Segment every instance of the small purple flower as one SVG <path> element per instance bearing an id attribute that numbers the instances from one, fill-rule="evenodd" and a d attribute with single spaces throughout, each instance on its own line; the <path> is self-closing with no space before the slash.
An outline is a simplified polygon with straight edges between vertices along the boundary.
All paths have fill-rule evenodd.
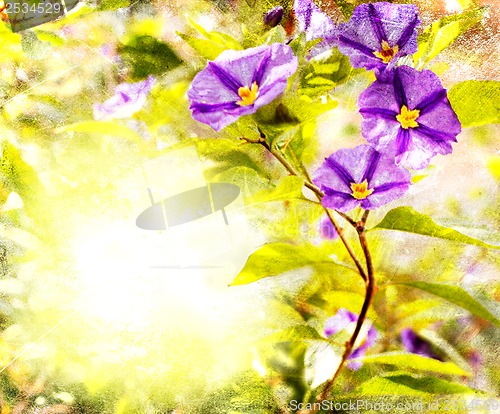
<path id="1" fill-rule="evenodd" d="M 298 27 L 301 32 L 305 32 L 307 41 L 318 39 L 322 39 L 322 41 L 313 47 L 309 54 L 309 58 L 313 57 L 337 45 L 338 41 L 337 28 L 333 21 L 325 14 L 310 0 L 295 0 L 293 9 L 298 25 Z"/>
<path id="2" fill-rule="evenodd" d="M 460 123 L 448 100 L 446 92 L 437 76 L 432 71 L 426 70 L 420 72 L 408 66 L 400 66 L 374 82 L 364 91 L 359 95 L 358 104 L 363 117 L 362 130 L 362 135 L 380 151 L 387 151 L 394 154 L 396 163 L 414 169 L 420 169 L 428 166 L 432 157 L 437 154 L 447 154 L 452 152 L 451 142 L 456 142 L 456 137 L 461 131 Z"/>
<path id="3" fill-rule="evenodd" d="M 357 315 L 341 307 L 334 316 L 329 318 L 325 323 L 324 334 L 329 337 L 345 329 L 354 331 L 355 325 L 358 319 Z M 377 331 L 370 322 L 366 321 L 362 326 L 365 327 L 365 331 L 361 330 L 360 335 L 355 343 L 355 347 L 348 359 L 353 359 L 363 357 L 367 349 L 373 346 L 377 339 L 378 335 Z M 350 369 L 355 370 L 359 369 L 362 365 L 362 361 L 350 361 L 347 365 Z"/>
<path id="4" fill-rule="evenodd" d="M 119 84 L 115 89 L 115 94 L 110 98 L 101 104 L 94 104 L 93 108 L 94 120 L 100 120 L 121 119 L 130 117 L 144 106 L 148 94 L 156 82 L 155 77 L 149 76 L 146 80 L 132 84 L 126 83 Z"/>
<path id="5" fill-rule="evenodd" d="M 288 79 L 297 69 L 297 59 L 290 47 L 286 45 L 276 43 L 269 46 L 262 46 L 241 51 L 228 50 L 223 52 L 203 70 L 196 75 L 188 92 L 188 96 L 194 119 L 209 125 L 217 131 L 234 122 L 241 116 L 257 112 L 258 108 L 268 104 L 280 95 L 286 88 Z"/>
<path id="6" fill-rule="evenodd" d="M 419 25 L 418 10 L 415 5 L 405 5 L 380 2 L 359 5 L 354 11 L 349 22 L 339 25 L 339 51 L 350 57 L 352 66 L 359 68 L 364 67 L 369 70 L 374 69 L 383 70 L 387 67 L 392 68 L 399 57 L 415 53 L 417 49 L 417 36 L 416 29 Z"/>
<path id="7" fill-rule="evenodd" d="M 321 219 L 320 226 L 320 233 L 322 238 L 331 240 L 335 239 L 339 236 L 337 232 L 330 219 L 326 216 L 325 217 Z"/>
<path id="8" fill-rule="evenodd" d="M 402 196 L 409 188 L 411 176 L 407 170 L 394 164 L 393 158 L 377 151 L 368 145 L 361 145 L 354 148 L 339 150 L 327 158 L 313 176 L 313 181 L 325 194 L 321 203 L 326 207 L 336 209 L 343 212 L 348 212 L 360 204 L 363 209 L 373 209 L 381 206 Z"/>
<path id="9" fill-rule="evenodd" d="M 279 6 L 277 6 L 267 12 L 264 16 L 264 24 L 270 27 L 275 27 L 280 24 L 282 20 L 284 12 L 283 7 Z"/>
<path id="10" fill-rule="evenodd" d="M 430 343 L 425 340 L 421 338 L 410 328 L 406 328 L 401 331 L 400 336 L 403 345 L 406 349 L 409 352 L 434 359 L 441 360 L 433 351 Z"/>

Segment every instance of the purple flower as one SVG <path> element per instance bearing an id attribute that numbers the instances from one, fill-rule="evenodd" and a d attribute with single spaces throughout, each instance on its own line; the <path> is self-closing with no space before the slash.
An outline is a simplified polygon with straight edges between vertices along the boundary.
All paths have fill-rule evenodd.
<path id="1" fill-rule="evenodd" d="M 406 328 L 401 331 L 400 336 L 402 343 L 406 350 L 412 353 L 436 359 L 441 360 L 433 351 L 429 342 L 421 338 L 410 328 Z"/>
<path id="2" fill-rule="evenodd" d="M 396 164 L 400 164 L 409 168 L 418 169 L 425 168 L 429 164 L 432 157 L 437 154 L 447 154 L 452 152 L 451 142 L 456 142 L 456 137 L 461 131 L 460 123 L 448 100 L 446 92 L 439 79 L 432 71 L 426 70 L 420 72 L 408 66 L 401 66 L 388 73 L 383 80 L 379 79 L 374 82 L 359 96 L 358 103 L 363 118 L 362 129 L 362 135 L 380 151 L 388 151 L 395 155 Z"/>
<path id="3" fill-rule="evenodd" d="M 313 181 L 325 194 L 321 203 L 326 207 L 336 209 L 343 212 L 348 212 L 360 204 L 363 209 L 373 209 L 381 206 L 402 196 L 409 188 L 411 177 L 407 170 L 394 164 L 393 158 L 377 151 L 368 145 L 361 145 L 354 148 L 339 150 L 327 158 L 313 176 Z"/>
<path id="4" fill-rule="evenodd" d="M 325 336 L 329 337 L 343 330 L 354 331 L 358 316 L 344 308 L 342 308 L 332 317 L 331 317 L 326 321 L 324 331 Z M 366 321 L 356 341 L 354 349 L 348 359 L 353 359 L 363 357 L 367 349 L 373 346 L 376 341 L 378 334 L 372 324 Z M 362 366 L 362 362 L 358 361 L 350 361 L 347 366 L 351 369 L 356 370 Z"/>
<path id="5" fill-rule="evenodd" d="M 320 226 L 320 231 L 321 237 L 332 240 L 337 238 L 339 236 L 337 232 L 330 219 L 326 216 L 325 217 L 321 219 Z"/>
<path id="6" fill-rule="evenodd" d="M 287 80 L 297 69 L 297 59 L 289 46 L 276 43 L 269 46 L 262 46 L 241 51 L 228 50 L 223 52 L 213 61 L 208 63 L 207 67 L 196 75 L 188 92 L 188 96 L 194 119 L 209 125 L 217 131 L 234 122 L 241 116 L 257 112 L 258 108 L 270 103 L 284 91 L 287 85 Z"/>
<path id="7" fill-rule="evenodd" d="M 277 6 L 267 12 L 264 16 L 264 24 L 270 27 L 275 27 L 280 24 L 281 21 L 283 17 L 284 12 L 283 7 L 279 6 Z"/>
<path id="8" fill-rule="evenodd" d="M 399 57 L 415 53 L 417 49 L 417 36 L 416 29 L 419 25 L 418 10 L 415 5 L 405 5 L 380 2 L 359 5 L 354 11 L 349 22 L 339 25 L 339 51 L 350 57 L 352 67 L 364 67 L 369 70 L 374 69 L 383 70 L 387 67 L 393 68 Z"/>
<path id="9" fill-rule="evenodd" d="M 93 108 L 94 120 L 104 120 L 128 118 L 141 109 L 144 105 L 148 94 L 156 82 L 155 77 L 149 76 L 145 81 L 130 84 L 126 83 L 119 84 L 115 89 L 115 94 L 110 98 L 101 104 L 94 104 Z"/>
<path id="10" fill-rule="evenodd" d="M 310 0 L 295 0 L 293 9 L 298 25 L 300 31 L 305 32 L 307 41 L 318 39 L 323 39 L 320 43 L 314 46 L 310 52 L 308 58 L 313 57 L 337 45 L 338 40 L 337 35 L 337 28 L 331 19 L 325 14 Z"/>

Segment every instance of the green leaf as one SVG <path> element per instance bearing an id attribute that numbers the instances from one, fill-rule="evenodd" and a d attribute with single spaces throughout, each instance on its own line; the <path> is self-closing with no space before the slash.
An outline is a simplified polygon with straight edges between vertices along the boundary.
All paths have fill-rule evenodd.
<path id="1" fill-rule="evenodd" d="M 32 206 L 39 200 L 40 193 L 43 191 L 43 187 L 39 179 L 36 171 L 28 164 L 24 161 L 19 150 L 12 144 L 8 141 L 4 140 L 1 145 L 0 184 L 10 190 L 17 192 L 23 201 L 27 211 L 31 215 L 36 214 L 36 210 L 32 210 Z"/>
<path id="2" fill-rule="evenodd" d="M 365 382 L 351 394 L 357 395 L 412 395 L 439 394 L 477 394 L 481 392 L 470 388 L 463 385 L 433 377 L 422 377 L 416 378 L 406 374 L 397 372 L 381 377 L 374 378 Z"/>
<path id="3" fill-rule="evenodd" d="M 248 197 L 256 192 L 270 187 L 270 183 L 255 170 L 255 169 L 244 166 L 238 166 L 227 169 L 218 174 L 212 176 L 208 170 L 207 174 L 210 181 L 215 182 L 219 182 L 235 184 L 239 187 L 244 197 Z"/>
<path id="4" fill-rule="evenodd" d="M 417 69 L 421 69 L 431 60 L 442 51 L 453 43 L 460 35 L 464 33 L 473 26 L 482 20 L 484 14 L 488 8 L 482 7 L 470 11 L 445 17 L 427 27 L 424 31 L 418 38 L 418 51 L 412 56 Z"/>
<path id="5" fill-rule="evenodd" d="M 395 285 L 401 285 L 416 288 L 427 292 L 444 299 L 496 325 L 496 326 L 500 326 L 500 320 L 481 304 L 477 301 L 463 289 L 457 286 L 441 284 L 435 284 L 418 281 L 416 282 L 411 282 L 395 283 Z"/>
<path id="6" fill-rule="evenodd" d="M 272 334 L 266 337 L 265 340 L 267 342 L 288 342 L 295 341 L 314 340 L 327 341 L 327 339 L 323 337 L 319 334 L 317 330 L 310 326 L 306 325 L 296 325 L 286 329 Z"/>
<path id="7" fill-rule="evenodd" d="M 132 67 L 132 77 L 135 79 L 143 79 L 150 75 L 160 75 L 179 66 L 182 62 L 171 47 L 165 43 L 160 41 L 149 35 L 133 36 L 127 43 L 118 47 L 118 51 L 128 65 Z"/>
<path id="8" fill-rule="evenodd" d="M 474 245 L 485 248 L 500 249 L 500 246 L 489 244 L 482 241 L 465 235 L 453 229 L 438 225 L 428 216 L 420 213 L 410 207 L 398 207 L 389 211 L 383 219 L 383 220 L 370 230 L 376 230 L 381 229 L 402 231 L 417 234 L 438 238 L 464 243 Z"/>
<path id="9" fill-rule="evenodd" d="M 323 95 L 331 91 L 337 85 L 343 83 L 348 80 L 351 75 L 353 70 L 348 57 L 342 54 L 335 48 L 329 57 L 323 60 L 314 60 L 309 63 L 303 72 L 300 80 L 299 93 L 313 98 Z"/>
<path id="10" fill-rule="evenodd" d="M 500 95 L 500 81 L 487 81 L 471 80 L 458 83 L 453 86 L 448 93 L 448 98 L 460 121 L 463 127 L 468 127 L 500 123 L 500 102 L 498 98 Z"/>
<path id="11" fill-rule="evenodd" d="M 338 6 L 343 15 L 346 20 L 349 20 L 354 10 L 355 6 L 354 2 L 351 0 L 335 0 L 336 5 Z"/>
<path id="12" fill-rule="evenodd" d="M 98 4 L 96 10 L 101 11 L 118 10 L 116 9 L 128 7 L 130 4 L 130 0 L 102 0 L 98 2 Z"/>
<path id="13" fill-rule="evenodd" d="M 451 362 L 445 362 L 415 354 L 392 352 L 390 353 L 386 353 L 366 356 L 358 359 L 364 363 L 372 363 L 393 365 L 400 369 L 407 369 L 425 371 L 441 374 L 468 376 L 472 375 L 455 364 Z"/>
<path id="14" fill-rule="evenodd" d="M 234 50 L 242 50 L 241 44 L 233 37 L 224 33 L 215 31 L 207 32 L 203 27 L 192 20 L 188 18 L 189 24 L 205 38 L 201 38 L 178 32 L 175 33 L 179 36 L 191 46 L 201 56 L 209 60 L 213 60 L 221 53 L 225 50 L 231 49 Z"/>
<path id="15" fill-rule="evenodd" d="M 286 176 L 279 183 L 274 190 L 264 190 L 255 194 L 246 201 L 252 203 L 263 203 L 289 200 L 309 200 L 304 197 L 302 190 L 305 182 L 302 178 L 294 176 Z"/>
<path id="16" fill-rule="evenodd" d="M 278 275 L 288 271 L 317 263 L 335 263 L 329 256 L 326 249 L 308 244 L 299 245 L 297 246 L 285 243 L 270 243 L 264 245 L 251 254 L 243 268 L 230 285 L 241 285 L 251 283 L 264 278 Z"/>

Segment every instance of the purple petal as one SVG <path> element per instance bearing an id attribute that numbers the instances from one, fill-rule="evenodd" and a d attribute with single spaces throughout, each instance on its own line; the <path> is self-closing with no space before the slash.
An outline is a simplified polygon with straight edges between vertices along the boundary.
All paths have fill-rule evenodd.
<path id="1" fill-rule="evenodd" d="M 417 52 L 417 36 L 416 29 L 420 23 L 418 16 L 418 9 L 413 5 L 404 5 L 378 2 L 376 3 L 362 4 L 356 7 L 349 22 L 339 25 L 339 50 L 350 57 L 352 66 L 383 70 L 387 67 L 391 68 L 395 66 L 396 62 L 399 57 Z M 382 50 L 382 41 L 387 42 L 390 47 L 398 46 L 398 51 L 388 64 L 384 62 L 373 54 L 373 52 Z"/>
<path id="2" fill-rule="evenodd" d="M 339 236 L 337 232 L 330 219 L 326 216 L 326 217 L 322 218 L 320 222 L 320 231 L 321 237 L 327 239 L 332 240 L 338 238 Z"/>
<path id="3" fill-rule="evenodd" d="M 207 124 L 217 131 L 234 122 L 241 116 L 253 113 L 259 108 L 267 104 L 279 96 L 286 89 L 288 78 L 297 70 L 297 59 L 289 46 L 277 43 L 269 46 L 262 46 L 241 51 L 228 50 L 221 53 L 218 58 L 208 64 L 206 68 L 195 76 L 188 92 L 188 98 L 191 104 L 190 108 L 194 119 Z M 237 92 L 240 87 L 250 87 L 254 81 L 258 84 L 258 96 L 252 104 L 246 106 L 237 104 L 241 99 Z"/>
<path id="4" fill-rule="evenodd" d="M 382 24 L 382 20 L 372 3 L 368 4 L 368 14 L 369 18 L 374 34 L 378 40 L 378 44 L 382 44 L 382 41 L 387 40 L 387 37 L 384 28 Z"/>
<path id="5" fill-rule="evenodd" d="M 95 120 L 100 120 L 121 119 L 130 117 L 144 106 L 148 94 L 156 82 L 156 80 L 153 76 L 149 76 L 146 80 L 139 82 L 130 84 L 126 83 L 119 84 L 115 89 L 115 94 L 110 98 L 101 104 L 98 103 L 93 105 L 93 114 Z"/>
<path id="6" fill-rule="evenodd" d="M 362 128 L 362 135 L 375 146 L 377 150 L 394 154 L 396 163 L 409 168 L 418 169 L 424 168 L 429 164 L 432 157 L 437 154 L 446 154 L 452 151 L 451 142 L 456 142 L 456 137 L 461 131 L 460 123 L 446 96 L 446 92 L 438 78 L 433 72 L 427 70 L 420 72 L 408 66 L 400 66 L 376 81 L 360 94 L 358 102 L 363 119 Z M 404 128 L 396 118 L 401 112 L 404 104 L 409 110 L 418 110 L 415 127 Z"/>
<path id="7" fill-rule="evenodd" d="M 324 332 L 327 337 L 337 333 L 341 331 L 347 327 L 351 323 L 357 321 L 358 316 L 344 308 L 340 308 L 335 315 L 326 320 L 325 324 Z"/>
<path id="8" fill-rule="evenodd" d="M 366 351 L 374 345 L 378 337 L 378 334 L 375 328 L 371 325 L 368 331 L 367 336 L 365 340 L 362 345 L 355 349 L 351 354 L 348 359 L 350 360 L 352 359 L 359 358 L 365 355 Z M 362 365 L 362 361 L 348 361 L 347 367 L 353 370 L 358 370 Z"/>
<path id="9" fill-rule="evenodd" d="M 361 145 L 354 148 L 340 150 L 329 156 L 313 175 L 313 181 L 325 194 L 321 203 L 326 207 L 336 209 L 343 212 L 350 211 L 359 204 L 365 209 L 371 209 L 379 207 L 402 196 L 408 190 L 412 177 L 406 169 L 395 165 L 394 156 L 377 152 L 374 148 L 368 145 Z M 353 195 L 352 184 L 363 182 L 367 179 L 368 189 L 374 190 L 365 199 L 356 199 Z"/>
<path id="10" fill-rule="evenodd" d="M 270 27 L 274 27 L 278 25 L 281 21 L 283 17 L 284 12 L 283 7 L 279 6 L 277 6 L 267 12 L 264 16 L 264 24 Z"/>
<path id="11" fill-rule="evenodd" d="M 401 331 L 400 336 L 402 343 L 406 350 L 412 353 L 440 360 L 440 359 L 432 350 L 430 343 L 421 338 L 410 328 L 406 328 Z"/>
<path id="12" fill-rule="evenodd" d="M 239 81 L 234 78 L 231 74 L 223 68 L 219 66 L 214 62 L 209 62 L 208 65 L 212 72 L 226 89 L 231 90 L 235 95 L 235 99 L 239 99 L 238 90 L 242 85 Z"/>
<path id="13" fill-rule="evenodd" d="M 315 56 L 337 45 L 338 41 L 337 28 L 333 21 L 325 14 L 310 0 L 295 0 L 293 8 L 300 32 L 305 32 L 307 41 L 318 39 L 324 39 L 319 44 L 315 45 L 310 52 L 309 57 Z"/>

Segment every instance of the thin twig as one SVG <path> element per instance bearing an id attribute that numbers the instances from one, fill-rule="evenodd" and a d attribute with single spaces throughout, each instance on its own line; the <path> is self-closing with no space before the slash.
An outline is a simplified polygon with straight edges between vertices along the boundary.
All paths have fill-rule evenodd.
<path id="1" fill-rule="evenodd" d="M 362 327 L 363 323 L 365 322 L 367 313 L 377 289 L 372 259 L 366 238 L 365 227 L 366 221 L 370 210 L 366 210 L 357 225 L 356 229 L 358 233 L 358 237 L 363 251 L 367 267 L 368 275 L 366 282 L 365 298 L 360 312 L 358 318 L 355 329 L 350 339 L 346 342 L 344 351 L 339 366 L 331 379 L 327 381 L 322 391 L 316 399 L 312 409 L 309 412 L 309 414 L 314 414 L 319 410 L 315 408 L 320 406 L 322 401 L 326 399 L 331 388 L 338 377 L 343 367 L 346 363 L 353 349 Z"/>
<path id="2" fill-rule="evenodd" d="M 365 210 L 360 220 L 356 221 L 342 212 L 335 210 L 337 213 L 353 226 L 357 233 L 364 256 L 366 265 L 366 272 L 343 233 L 343 229 L 336 223 L 331 210 L 323 206 L 326 213 L 355 264 L 359 272 L 365 283 L 365 296 L 362 307 L 357 320 L 354 332 L 346 343 L 344 351 L 339 365 L 332 378 L 327 381 L 323 389 L 316 399 L 312 409 L 307 412 L 310 414 L 315 414 L 318 410 L 320 403 L 326 399 L 330 390 L 343 368 L 352 352 L 366 317 L 373 298 L 377 290 L 373 262 L 366 238 L 365 229 L 366 222 L 369 214 L 369 210 Z M 259 130 L 261 136 L 256 140 L 250 140 L 243 138 L 248 142 L 258 143 L 264 146 L 287 170 L 292 175 L 304 178 L 304 185 L 314 192 L 320 203 L 325 194 L 318 187 L 314 185 L 306 169 L 302 167 L 303 171 L 302 177 L 295 169 L 294 166 L 290 164 L 279 150 L 275 150 L 267 141 L 263 132 Z"/>
<path id="3" fill-rule="evenodd" d="M 343 228 L 338 225 L 332 214 L 331 210 L 323 206 L 322 206 L 329 219 L 339 236 L 355 265 L 358 271 L 365 282 L 367 281 L 367 274 L 361 263 L 356 256 L 356 254 L 344 235 Z M 254 140 L 244 137 L 241 138 L 247 142 L 260 144 L 266 148 L 285 168 L 291 175 L 302 177 L 292 164 L 289 163 L 280 151 L 273 148 L 267 141 L 262 131 L 260 131 L 260 137 Z M 324 196 L 324 193 L 310 181 L 309 175 L 307 173 L 307 177 L 304 181 L 304 185 L 312 191 L 313 191 L 320 202 Z M 350 223 L 355 229 L 357 224 L 357 223 L 349 217 L 343 213 L 335 210 L 335 211 Z"/>

